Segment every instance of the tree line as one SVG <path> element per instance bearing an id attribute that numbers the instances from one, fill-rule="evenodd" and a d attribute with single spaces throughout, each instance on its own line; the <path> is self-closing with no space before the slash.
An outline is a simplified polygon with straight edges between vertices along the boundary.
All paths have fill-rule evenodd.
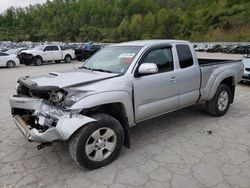
<path id="1" fill-rule="evenodd" d="M 78 42 L 87 41 L 110 42 L 118 42 L 131 40 L 160 38 L 183 39 L 194 41 L 250 41 L 250 0 L 186 0 L 53 0 L 41 5 L 31 5 L 25 8 L 10 8 L 0 15 L 0 40 L 25 41 L 51 41 Z"/>

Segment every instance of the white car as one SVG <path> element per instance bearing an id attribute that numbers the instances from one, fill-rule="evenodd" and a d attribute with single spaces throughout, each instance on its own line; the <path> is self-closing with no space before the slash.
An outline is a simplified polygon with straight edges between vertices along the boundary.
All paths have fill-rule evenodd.
<path id="1" fill-rule="evenodd" d="M 38 46 L 33 49 L 29 50 L 25 50 L 21 52 L 18 56 L 18 57 L 22 64 L 30 65 L 31 64 L 40 65 L 44 62 L 47 62 L 54 61 L 57 63 L 62 62 L 60 61 L 65 61 L 66 63 L 70 63 L 73 58 L 74 60 L 75 56 L 74 50 L 63 50 L 60 46 L 56 45 L 40 45 L 42 46 Z"/>
<path id="2" fill-rule="evenodd" d="M 20 64 L 19 60 L 16 56 L 16 55 L 5 53 L 4 52 L 0 52 L 0 66 L 11 68 L 14 68 L 15 66 Z"/>
<path id="3" fill-rule="evenodd" d="M 250 54 L 246 55 L 243 59 L 244 69 L 243 77 L 241 78 L 245 81 L 250 81 Z"/>

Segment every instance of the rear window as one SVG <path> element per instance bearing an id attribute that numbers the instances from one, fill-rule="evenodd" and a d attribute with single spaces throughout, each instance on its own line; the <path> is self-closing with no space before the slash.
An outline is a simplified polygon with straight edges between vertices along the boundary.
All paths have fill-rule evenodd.
<path id="1" fill-rule="evenodd" d="M 180 44 L 178 45 L 176 45 L 177 52 L 179 60 L 180 66 L 181 69 L 186 68 L 192 66 L 194 63 L 191 51 L 189 46 L 188 45 L 184 45 Z"/>

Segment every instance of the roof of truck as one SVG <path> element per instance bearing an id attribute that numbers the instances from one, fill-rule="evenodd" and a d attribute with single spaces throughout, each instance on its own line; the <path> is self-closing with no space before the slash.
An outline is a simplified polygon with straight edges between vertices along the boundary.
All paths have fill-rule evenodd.
<path id="1" fill-rule="evenodd" d="M 175 43 L 189 43 L 188 41 L 180 40 L 165 40 L 159 39 L 157 40 L 141 40 L 135 41 L 125 42 L 117 44 L 114 44 L 114 46 L 142 46 L 151 45 L 163 43 L 170 43 L 168 44 Z"/>

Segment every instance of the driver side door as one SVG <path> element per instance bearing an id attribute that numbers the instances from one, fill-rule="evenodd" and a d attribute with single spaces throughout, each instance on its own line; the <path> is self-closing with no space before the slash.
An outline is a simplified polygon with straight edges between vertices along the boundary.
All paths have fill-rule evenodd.
<path id="1" fill-rule="evenodd" d="M 138 65 L 145 63 L 155 63 L 158 68 L 158 73 L 146 75 L 141 75 L 135 76 L 134 81 L 134 98 L 135 118 L 136 122 L 138 122 L 156 116 L 163 114 L 169 111 L 175 110 L 179 108 L 179 95 L 178 97 L 179 90 L 178 83 L 178 79 L 177 75 L 175 71 L 173 55 L 172 54 L 172 50 L 170 46 L 160 46 L 148 50 L 143 56 Z M 138 72 L 139 65 L 136 70 Z"/>
<path id="2" fill-rule="evenodd" d="M 52 46 L 46 46 L 43 51 L 45 52 L 43 52 L 44 56 L 43 54 L 43 60 L 46 61 L 51 61 L 53 58 L 53 50 Z"/>

